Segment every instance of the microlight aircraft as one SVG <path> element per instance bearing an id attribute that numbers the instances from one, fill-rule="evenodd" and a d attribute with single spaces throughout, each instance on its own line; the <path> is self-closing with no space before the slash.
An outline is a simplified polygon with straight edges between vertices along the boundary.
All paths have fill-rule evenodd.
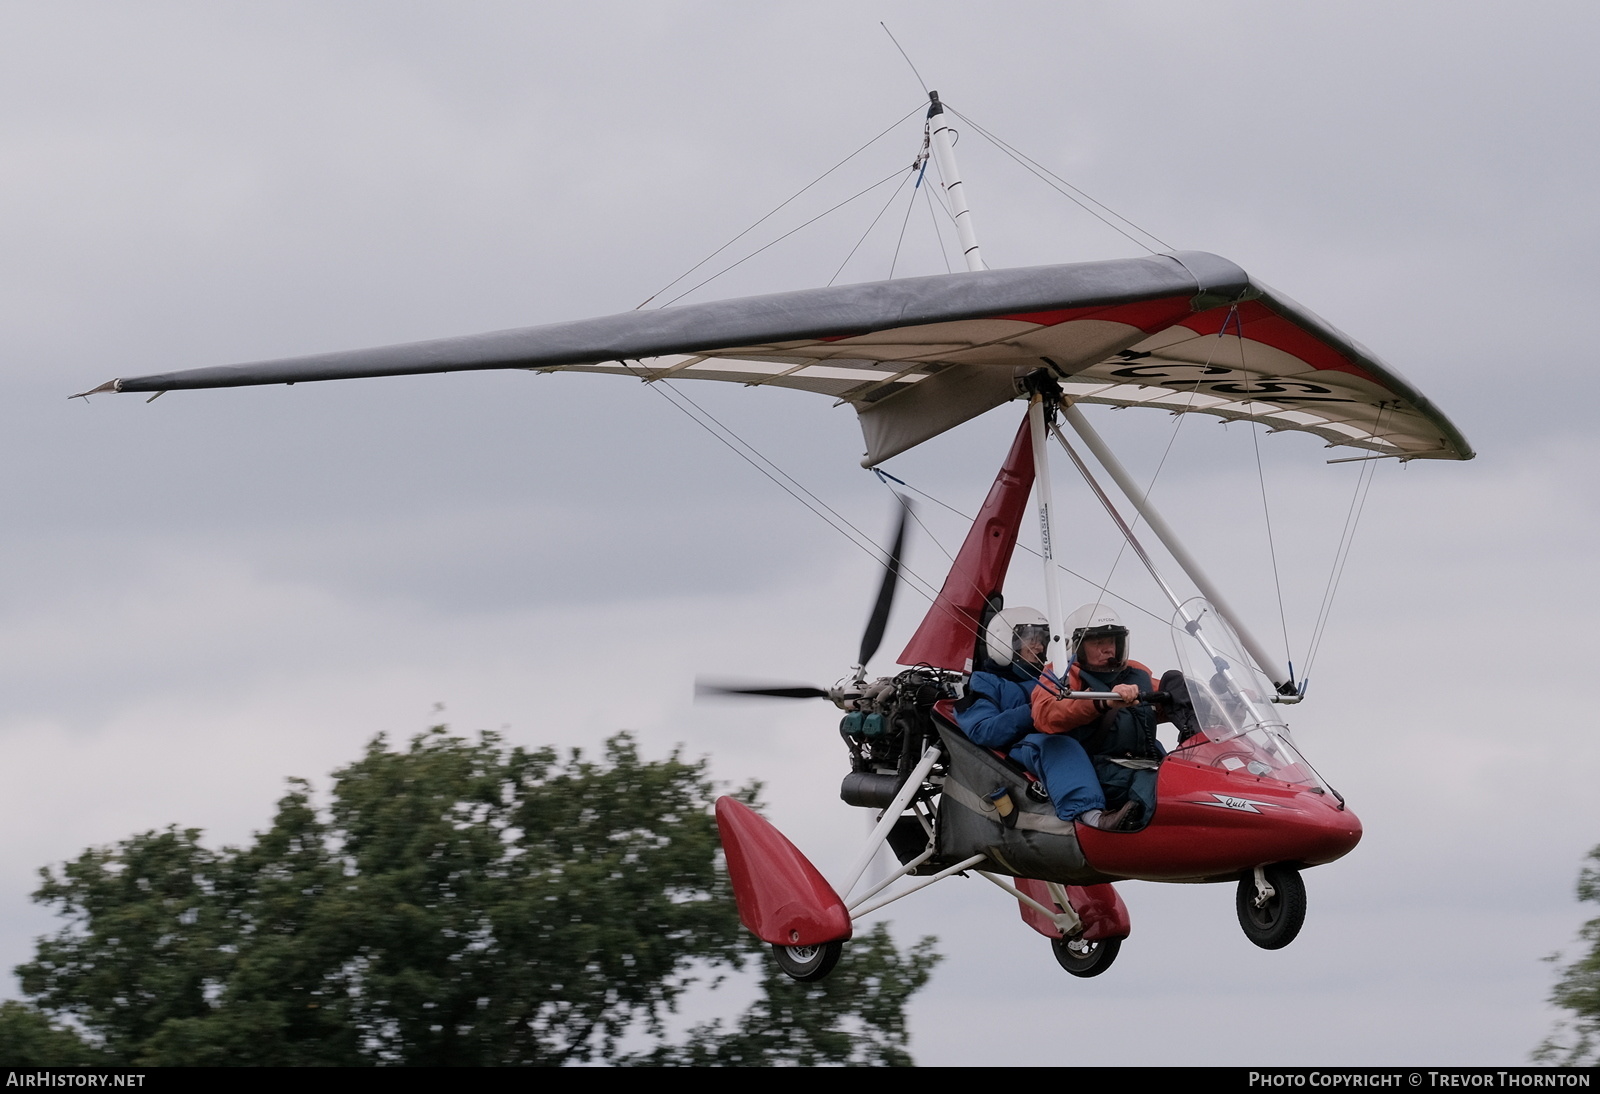
<path id="1" fill-rule="evenodd" d="M 890 677 L 868 679 L 865 668 L 881 639 L 899 567 L 904 519 L 854 672 L 833 688 L 720 688 L 743 694 L 829 699 L 847 713 L 840 729 L 852 764 L 840 796 L 878 815 L 865 850 L 837 887 L 770 823 L 731 797 L 718 801 L 717 818 L 742 920 L 796 980 L 826 977 L 860 917 L 949 876 L 978 873 L 1018 899 L 1024 921 L 1050 939 L 1057 961 L 1073 976 L 1095 976 L 1110 966 L 1131 926 L 1115 880 L 1235 883 L 1238 920 L 1251 941 L 1268 950 L 1289 944 L 1301 927 L 1306 908 L 1302 869 L 1339 859 L 1360 841 L 1360 821 L 1298 751 L 1278 710 L 1301 699 L 1300 682 L 1250 632 L 1076 406 L 1083 403 L 1202 414 L 1313 434 L 1369 458 L 1470 460 L 1467 441 L 1427 399 L 1372 353 L 1225 258 L 1193 251 L 1020 269 L 985 268 L 954 154 L 948 113 L 934 91 L 919 163 L 935 162 L 968 271 L 745 298 L 363 350 L 116 379 L 85 393 L 170 391 L 491 369 L 605 373 L 653 382 L 701 379 L 811 391 L 850 405 L 859 416 L 869 468 L 982 414 L 1022 399 L 1028 410 L 945 581 Z M 1066 453 L 1171 604 L 1174 639 L 1197 729 L 1159 765 L 1156 810 L 1137 831 L 1107 831 L 1059 820 L 1020 768 L 966 740 L 953 717 L 1001 594 L 1031 494 L 1037 504 L 1049 622 L 1065 629 L 1051 529 L 1050 440 Z M 1162 578 L 1134 531 L 1142 520 L 1201 593 L 1185 598 Z M 1137 515 L 1131 523 L 1062 427 L 1069 427 Z M 884 845 L 901 864 L 888 877 L 862 884 Z M 1054 665 L 1067 663 L 1060 633 L 1049 644 Z"/>

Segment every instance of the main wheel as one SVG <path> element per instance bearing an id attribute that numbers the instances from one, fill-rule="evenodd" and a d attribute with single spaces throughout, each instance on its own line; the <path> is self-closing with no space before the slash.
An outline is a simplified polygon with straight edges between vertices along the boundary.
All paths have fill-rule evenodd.
<path id="1" fill-rule="evenodd" d="M 821 980 L 830 973 L 841 956 L 843 943 L 839 941 L 831 941 L 820 945 L 804 946 L 784 946 L 772 944 L 773 953 L 780 968 L 786 975 L 799 982 L 811 982 Z"/>
<path id="2" fill-rule="evenodd" d="M 1065 971 L 1074 976 L 1086 978 L 1096 976 L 1105 971 L 1114 961 L 1120 949 L 1121 939 L 1092 940 L 1057 938 L 1052 940 L 1052 948 L 1057 961 Z"/>
<path id="3" fill-rule="evenodd" d="M 1302 927 L 1306 911 L 1306 892 L 1299 870 L 1291 866 L 1276 864 L 1264 867 L 1264 877 L 1275 893 L 1266 902 L 1258 904 L 1258 895 L 1253 870 L 1243 872 L 1237 889 L 1236 908 L 1240 925 L 1251 942 L 1264 949 L 1280 949 L 1293 941 Z"/>

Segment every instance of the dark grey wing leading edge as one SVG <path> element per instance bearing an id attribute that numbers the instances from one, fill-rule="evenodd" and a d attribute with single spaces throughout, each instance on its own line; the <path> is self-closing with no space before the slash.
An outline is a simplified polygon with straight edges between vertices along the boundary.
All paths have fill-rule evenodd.
<path id="1" fill-rule="evenodd" d="M 614 373 L 647 380 L 706 379 L 812 391 L 851 405 L 860 416 L 870 466 L 1018 396 L 1018 378 L 1042 366 L 1055 370 L 1069 396 L 1079 401 L 1197 411 L 1316 433 L 1330 442 L 1403 458 L 1470 459 L 1471 449 L 1444 416 L 1391 369 L 1308 311 L 1255 283 L 1231 261 L 1197 251 L 1132 259 L 944 275 L 759 296 L 353 351 L 120 378 L 87 392 L 153 392 L 496 369 Z M 1227 346 L 1209 344 L 1220 333 Z"/>

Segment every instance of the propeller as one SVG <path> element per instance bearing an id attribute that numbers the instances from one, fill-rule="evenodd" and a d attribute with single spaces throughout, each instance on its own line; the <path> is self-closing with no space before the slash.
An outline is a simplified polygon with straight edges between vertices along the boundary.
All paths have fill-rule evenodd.
<path id="1" fill-rule="evenodd" d="M 796 699 L 829 698 L 829 690 L 808 686 L 738 686 L 717 684 L 697 679 L 695 685 L 695 697 L 738 695 Z"/>
<path id="2" fill-rule="evenodd" d="M 858 676 L 878 649 L 882 640 L 900 578 L 902 554 L 911 506 L 910 500 L 901 495 L 896 495 L 901 504 L 901 508 L 892 547 L 889 553 L 884 574 L 873 609 L 862 638 L 859 656 L 856 666 Z"/>
<path id="3" fill-rule="evenodd" d="M 912 503 L 904 496 L 896 495 L 901 507 L 883 577 L 870 615 L 862 636 L 857 664 L 853 668 L 853 686 L 827 689 L 801 685 L 740 685 L 697 680 L 695 686 L 696 697 L 731 696 L 748 696 L 791 699 L 829 698 L 837 701 L 844 697 L 846 691 L 856 691 L 864 683 L 865 666 L 876 653 L 882 641 L 901 575 L 902 557 Z"/>

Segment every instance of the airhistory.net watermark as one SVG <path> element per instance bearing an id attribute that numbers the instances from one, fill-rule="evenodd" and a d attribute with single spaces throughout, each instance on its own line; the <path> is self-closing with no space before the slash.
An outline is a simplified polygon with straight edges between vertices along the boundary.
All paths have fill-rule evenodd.
<path id="1" fill-rule="evenodd" d="M 9 1088 L 105 1087 L 142 1087 L 146 1076 L 144 1072 L 115 1072 L 43 1069 L 12 1069 L 6 1073 L 5 1086 Z"/>

